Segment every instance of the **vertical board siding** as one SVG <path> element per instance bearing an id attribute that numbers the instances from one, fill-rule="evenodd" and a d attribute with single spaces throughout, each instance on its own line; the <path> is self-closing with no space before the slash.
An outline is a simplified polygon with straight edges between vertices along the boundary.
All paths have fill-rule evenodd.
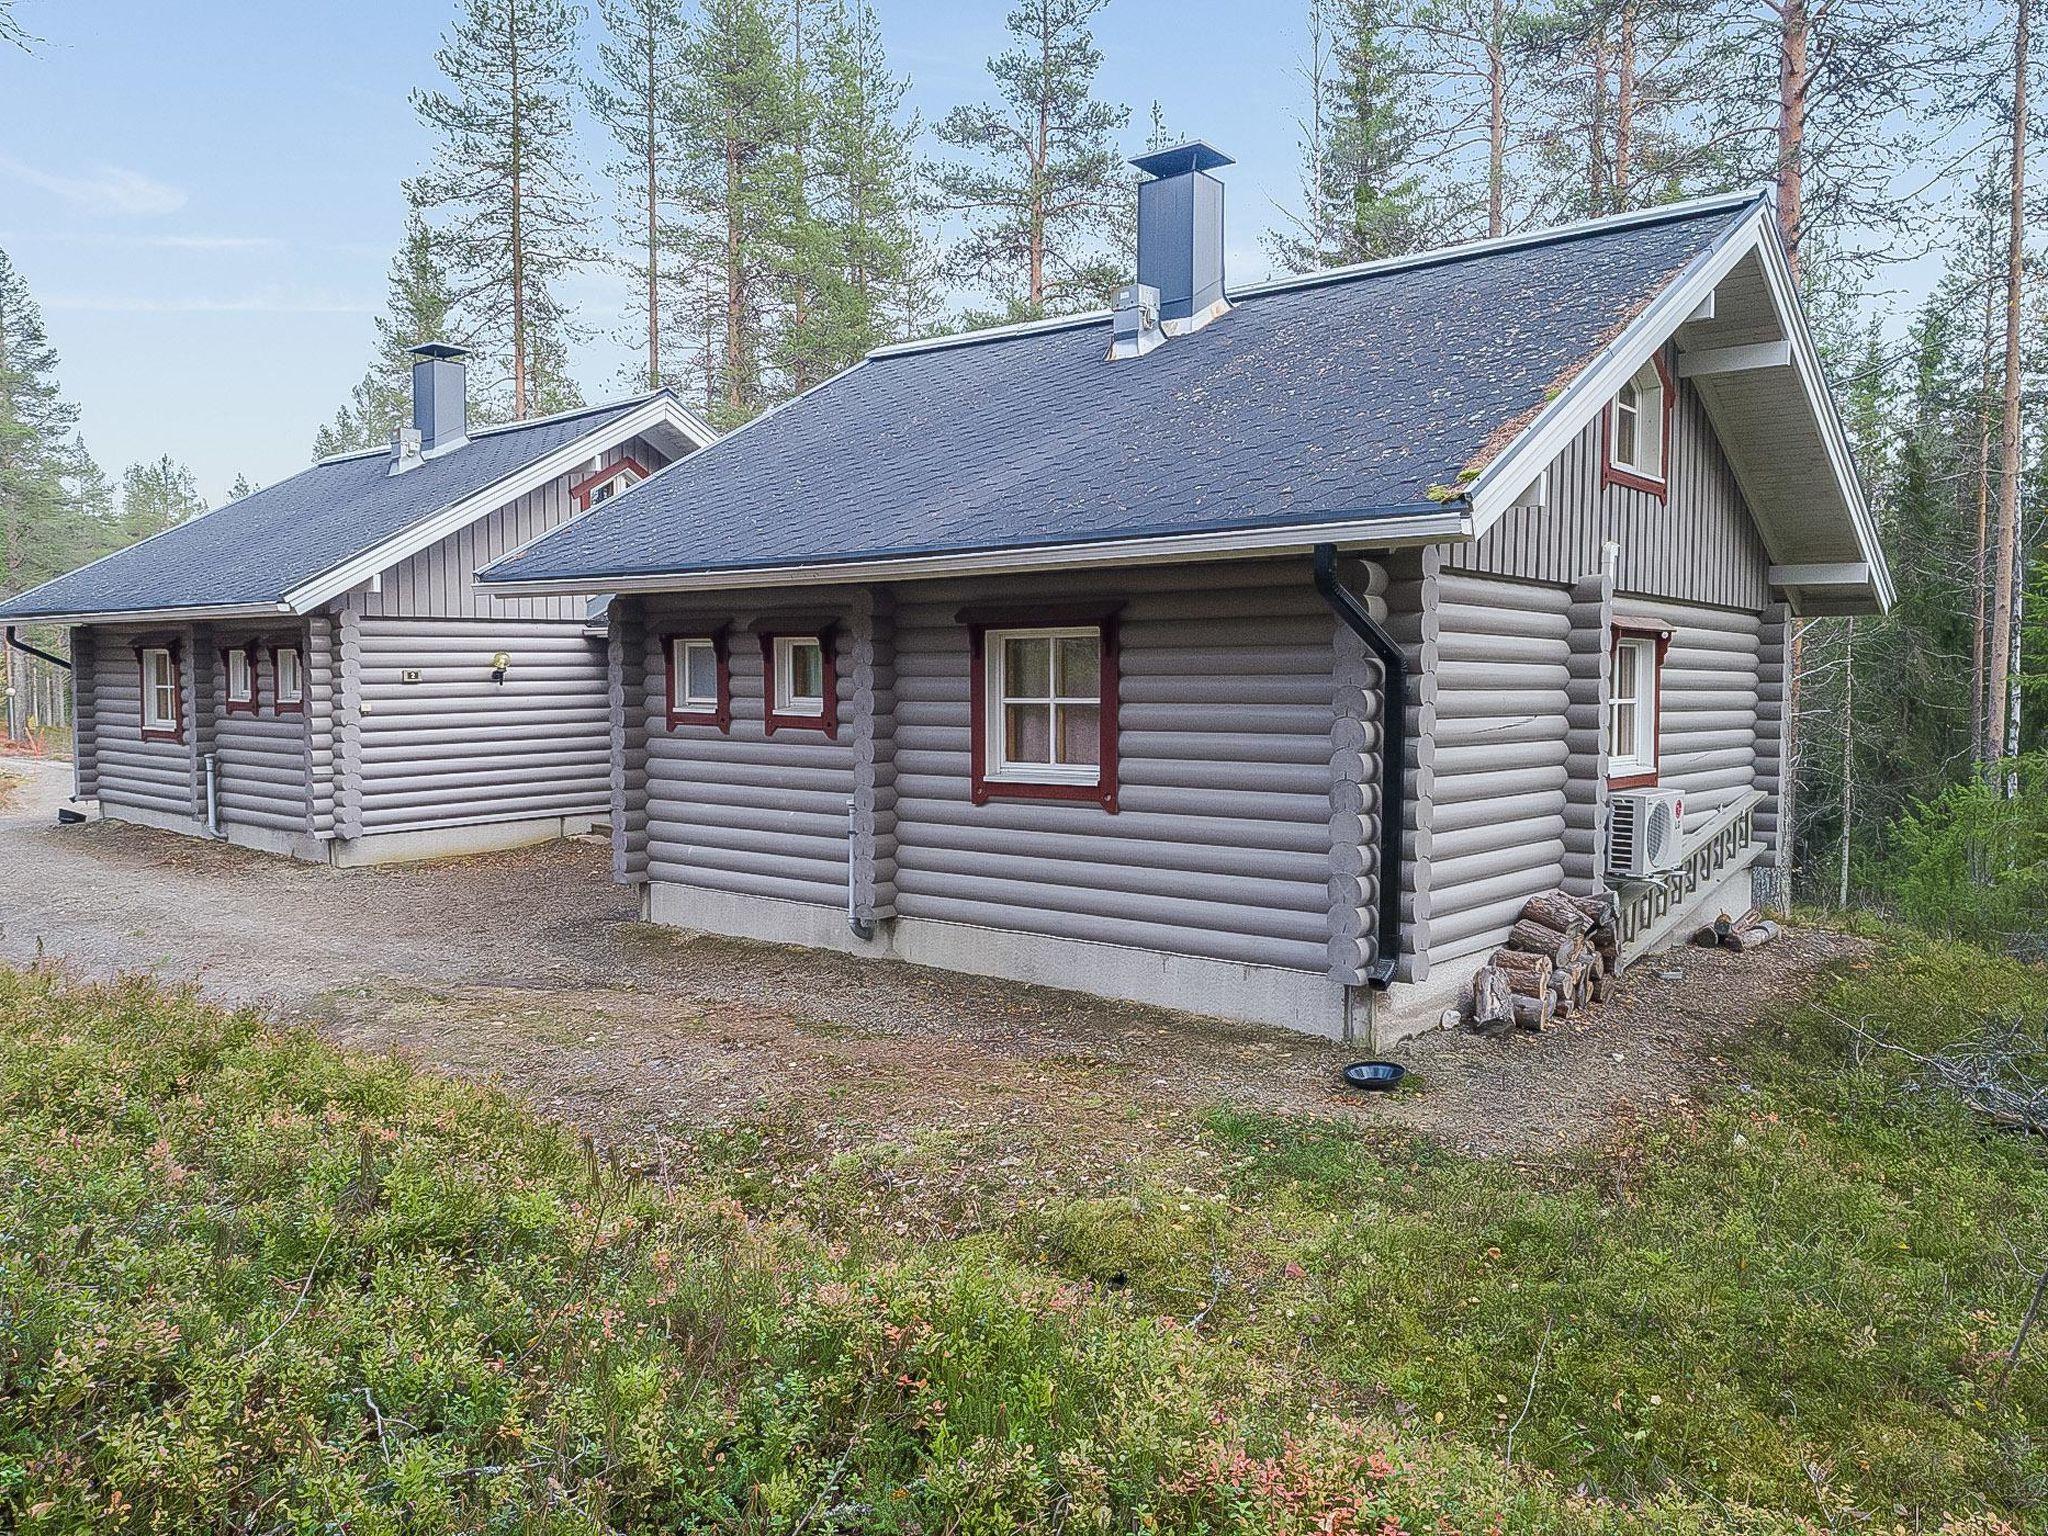
<path id="1" fill-rule="evenodd" d="M 354 624 L 352 655 L 356 708 L 347 797 L 356 800 L 349 836 L 528 818 L 604 815 L 609 802 L 610 731 L 604 646 L 583 636 L 580 625 L 364 617 Z M 491 681 L 491 657 L 502 650 L 512 658 L 505 683 Z M 408 668 L 422 674 L 417 684 L 403 681 Z"/>
<path id="2" fill-rule="evenodd" d="M 1673 423 L 1668 497 L 1601 482 L 1602 424 L 1596 417 L 1549 466 L 1549 505 L 1510 511 L 1478 542 L 1447 549 L 1445 562 L 1455 569 L 1568 585 L 1601 566 L 1601 545 L 1611 540 L 1619 545 L 1618 586 L 1690 602 L 1756 610 L 1768 602 L 1768 553 L 1698 395 L 1690 381 L 1680 380 Z"/>
<path id="3" fill-rule="evenodd" d="M 311 821 L 307 767 L 307 714 L 277 714 L 275 646 L 296 643 L 304 656 L 304 637 L 277 632 L 218 630 L 213 637 L 216 647 L 241 648 L 254 637 L 258 643 L 255 677 L 258 711 L 254 714 L 227 712 L 225 667 L 217 665 L 211 704 L 215 717 L 212 748 L 216 756 L 218 802 L 222 824 L 236 824 L 294 833 L 309 831 Z"/>
<path id="4" fill-rule="evenodd" d="M 1759 615 L 1623 594 L 1614 600 L 1617 617 L 1668 625 L 1674 632 L 1659 675 L 1659 787 L 1683 790 L 1685 797 L 1684 828 L 1691 832 L 1755 786 L 1757 775 L 1762 620 Z"/>
<path id="5" fill-rule="evenodd" d="M 471 523 L 383 574 L 381 590 L 354 592 L 347 601 L 366 617 L 419 617 L 581 622 L 588 600 L 578 596 L 497 598 L 476 588 L 474 573 L 579 514 L 569 488 L 594 471 L 585 465 Z M 639 437 L 601 456 L 606 464 L 630 457 L 652 472 L 669 462 L 649 443 Z"/>
<path id="6" fill-rule="evenodd" d="M 136 648 L 145 637 L 155 642 L 174 636 L 163 629 L 101 629 L 94 641 L 93 727 L 99 770 L 99 797 L 103 806 L 113 810 L 124 806 L 181 816 L 200 815 L 192 795 L 191 711 L 191 644 L 185 638 L 182 673 L 187 691 L 187 742 L 145 741 L 141 738 L 141 680 Z"/>
<path id="7" fill-rule="evenodd" d="M 895 733 L 896 911 L 901 915 L 1326 973 L 1331 969 L 1334 618 L 1316 595 L 1305 563 L 1277 562 L 1214 572 L 1101 573 L 899 590 L 896 614 Z M 1117 814 L 1087 802 L 994 799 L 970 803 L 969 641 L 955 614 L 963 604 L 1071 600 L 1085 592 L 1124 596 L 1120 621 L 1120 788 Z M 1377 815 L 1365 810 L 1348 824 L 1368 851 L 1377 841 Z"/>
<path id="8" fill-rule="evenodd" d="M 844 906 L 848 879 L 848 802 L 855 788 L 850 712 L 853 682 L 844 612 L 817 614 L 819 625 L 835 624 L 834 657 L 840 718 L 837 740 L 816 729 L 781 727 L 771 734 L 763 731 L 764 671 L 761 645 L 752 625 L 758 612 L 709 614 L 665 603 L 648 604 L 642 685 L 646 719 L 645 864 L 648 878 L 743 895 Z M 727 622 L 732 723 L 727 732 L 710 725 L 667 726 L 664 636 L 673 633 L 707 633 Z M 775 628 L 796 629 L 799 621 L 778 620 Z"/>
<path id="9" fill-rule="evenodd" d="M 1438 578 L 1439 635 L 1436 641 L 1429 934 L 1431 964 L 1440 964 L 1490 948 L 1505 936 L 1526 897 L 1558 887 L 1565 877 L 1568 759 L 1567 712 L 1571 693 L 1569 592 L 1554 587 L 1498 581 L 1447 571 Z"/>

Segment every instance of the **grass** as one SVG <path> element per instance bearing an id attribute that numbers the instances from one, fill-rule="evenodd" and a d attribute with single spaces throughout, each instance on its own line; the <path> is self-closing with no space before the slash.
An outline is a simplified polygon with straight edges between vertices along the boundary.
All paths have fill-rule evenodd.
<path id="1" fill-rule="evenodd" d="M 1953 1040 L 1991 1011 L 2048 1019 L 2048 976 L 1958 950 L 1918 946 L 1851 975 L 1747 1048 L 1725 1098 L 1633 1128 L 1596 1155 L 1519 1170 L 1318 1123 L 1221 1112 L 1190 1128 L 1187 1156 L 1086 1197 L 1020 1205 L 971 1236 L 935 1244 L 898 1239 L 873 1194 L 958 1151 L 936 1142 L 796 1173 L 797 1137 L 722 1131 L 680 1189 L 653 1190 L 495 1095 L 385 1059 L 354 1058 L 137 983 L 104 990 L 0 971 L 0 1527 L 39 1532 L 102 1530 L 1380 1531 L 1728 1532 L 1904 1528 L 1996 1533 L 2048 1515 L 2048 1342 L 1997 1388 L 2032 1274 L 2048 1254 L 2048 1158 L 1923 1090 L 1890 1059 L 1854 1064 L 1832 1011 L 1881 1019 L 1906 1042 Z"/>

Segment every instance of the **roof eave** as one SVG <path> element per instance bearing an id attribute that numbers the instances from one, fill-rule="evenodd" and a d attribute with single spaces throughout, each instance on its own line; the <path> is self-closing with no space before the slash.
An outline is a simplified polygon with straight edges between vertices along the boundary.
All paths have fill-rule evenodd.
<path id="1" fill-rule="evenodd" d="M 487 571 L 477 576 L 478 585 L 500 597 L 700 591 L 1015 574 L 1086 567 L 1158 564 L 1309 553 L 1317 544 L 1331 543 L 1347 549 L 1405 547 L 1471 536 L 1470 514 L 1463 505 L 1391 509 L 1368 516 L 1265 529 L 1241 529 L 965 551 L 888 555 L 728 569 L 627 574 L 597 572 L 525 579 L 494 577 Z"/>
<path id="2" fill-rule="evenodd" d="M 187 622 L 202 620 L 254 618 L 269 619 L 291 616 L 293 611 L 278 603 L 242 603 L 158 607 L 148 609 L 98 610 L 83 612 L 11 612 L 0 615 L 0 624 L 49 623 L 76 626 L 140 623 Z"/>

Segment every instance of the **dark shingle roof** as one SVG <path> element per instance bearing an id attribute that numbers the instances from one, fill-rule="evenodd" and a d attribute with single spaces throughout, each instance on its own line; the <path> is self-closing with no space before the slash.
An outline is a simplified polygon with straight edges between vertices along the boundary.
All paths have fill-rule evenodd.
<path id="1" fill-rule="evenodd" d="M 0 619 L 274 603 L 285 593 L 646 403 L 647 396 L 520 425 L 479 430 L 466 445 L 393 477 L 388 452 L 378 452 L 330 460 L 1 603 Z"/>
<path id="2" fill-rule="evenodd" d="M 1212 325 L 1136 359 L 1108 362 L 1106 319 L 927 348 L 883 352 L 489 569 L 486 579 L 573 582 L 986 550 L 1343 520 L 1426 507 L 1430 487 L 1453 482 L 1505 425 L 1527 418 L 1659 291 L 1739 225 L 1754 204 L 1723 202 L 1338 277 L 1251 289 Z"/>

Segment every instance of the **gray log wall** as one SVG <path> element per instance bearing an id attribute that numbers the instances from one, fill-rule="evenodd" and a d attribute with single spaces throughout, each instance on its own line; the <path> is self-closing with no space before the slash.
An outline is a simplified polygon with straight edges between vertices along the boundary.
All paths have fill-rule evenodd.
<path id="1" fill-rule="evenodd" d="M 189 627 L 124 628 L 97 629 L 93 641 L 92 729 L 96 745 L 99 797 L 103 806 L 117 812 L 122 807 L 183 817 L 200 815 L 193 796 L 195 765 L 194 747 L 193 634 Z M 137 647 L 146 639 L 151 643 L 180 641 L 185 742 L 141 739 L 141 680 Z"/>
<path id="2" fill-rule="evenodd" d="M 609 716 L 604 645 L 584 636 L 581 625 L 372 617 L 343 613 L 342 832 L 349 837 L 507 820 L 604 815 L 609 802 Z M 491 657 L 502 650 L 512 658 L 505 683 L 492 682 Z M 419 682 L 405 682 L 407 670 L 417 670 Z"/>
<path id="3" fill-rule="evenodd" d="M 1692 831 L 1756 786 L 1762 626 L 1761 615 L 1623 595 L 1616 598 L 1617 616 L 1671 626 L 1674 633 L 1660 673 L 1659 786 L 1685 792 L 1684 828 Z"/>
<path id="4" fill-rule="evenodd" d="M 289 833 L 308 832 L 311 824 L 307 754 L 308 718 L 304 711 L 280 715 L 277 710 L 275 648 L 279 644 L 298 644 L 304 659 L 304 636 L 290 631 L 217 629 L 212 636 L 216 651 L 209 711 L 214 721 L 211 746 L 217 761 L 220 816 L 224 825 L 242 825 Z M 227 711 L 225 667 L 219 664 L 217 648 L 242 646 L 256 640 L 256 713 Z"/>
<path id="5" fill-rule="evenodd" d="M 306 749 L 310 827 L 315 837 L 324 841 L 334 836 L 336 817 L 335 783 L 337 758 L 336 742 L 338 659 L 335 624 L 328 614 L 315 614 L 308 619 L 306 663 L 307 722 Z"/>
<path id="6" fill-rule="evenodd" d="M 81 799 L 95 798 L 99 791 L 99 774 L 97 744 L 98 713 L 95 698 L 95 648 L 97 631 L 87 625 L 70 629 L 70 653 L 73 659 L 72 673 L 74 738 L 74 794 Z"/>

